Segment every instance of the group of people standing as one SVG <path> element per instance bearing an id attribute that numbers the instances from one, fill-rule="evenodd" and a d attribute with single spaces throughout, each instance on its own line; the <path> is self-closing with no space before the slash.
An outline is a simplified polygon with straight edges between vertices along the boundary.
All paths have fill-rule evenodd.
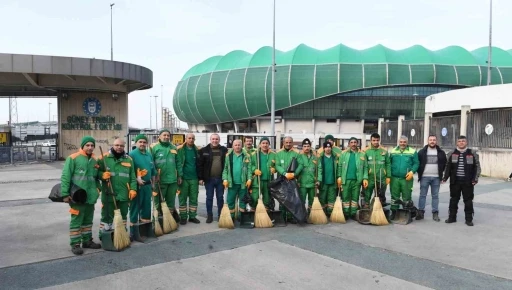
<path id="1" fill-rule="evenodd" d="M 93 242 L 92 233 L 94 206 L 100 194 L 102 203 L 100 231 L 112 229 L 114 209 L 119 208 L 125 225 L 129 211 L 129 227 L 138 222 L 150 222 L 152 203 L 160 212 L 160 197 L 164 198 L 167 205 L 181 225 L 200 222 L 197 216 L 199 185 L 206 187 L 206 223 L 213 223 L 213 201 L 216 197 L 218 217 L 224 203 L 224 192 L 227 191 L 226 200 L 233 219 L 238 201 L 238 211 L 254 210 L 260 195 L 267 210 L 274 210 L 274 203 L 269 191 L 269 184 L 278 174 L 289 180 L 297 180 L 301 200 L 311 208 L 315 196 L 317 196 L 327 216 L 331 215 L 337 195 L 341 196 L 343 212 L 346 218 L 354 218 L 358 209 L 369 206 L 373 194 L 381 200 L 383 206 L 387 206 L 385 193 L 388 184 L 391 188 L 391 220 L 402 202 L 411 201 L 414 175 L 417 171 L 420 184 L 420 195 L 417 220 L 423 219 L 427 192 L 431 187 L 433 220 L 439 221 L 438 199 L 439 185 L 450 179 L 450 201 L 448 223 L 456 222 L 458 203 L 462 194 L 465 205 L 466 225 L 473 226 L 473 187 L 477 184 L 480 171 L 478 155 L 467 147 L 467 140 L 463 135 L 458 138 L 457 147 L 447 155 L 437 145 L 436 136 L 429 136 L 428 144 L 418 152 L 409 146 L 407 137 L 401 137 L 398 146 L 389 151 L 380 145 L 380 134 L 372 133 L 369 147 L 360 150 L 357 138 L 350 138 L 348 149 L 342 150 L 336 146 L 333 135 L 327 135 L 321 149 L 313 150 L 311 141 L 307 138 L 302 141 L 302 151 L 295 149 L 291 136 L 283 138 L 283 148 L 275 152 L 271 150 L 269 138 L 261 137 L 257 148 L 253 147 L 254 139 L 249 136 L 241 140 L 234 140 L 230 149 L 220 145 L 220 135 L 210 134 L 210 144 L 201 148 L 195 145 L 195 135 L 190 133 L 186 135 L 185 143 L 176 147 L 170 141 L 171 135 L 169 130 L 161 129 L 158 142 L 149 146 L 147 137 L 141 134 L 135 137 L 135 148 L 128 155 L 125 151 L 126 142 L 122 139 L 116 139 L 108 152 L 98 158 L 93 155 L 95 139 L 86 135 L 82 140 L 80 150 L 67 158 L 62 174 L 61 191 L 65 202 L 70 203 L 70 243 L 73 253 L 79 255 L 83 253 L 83 248 L 101 248 L 100 244 Z M 87 201 L 83 204 L 72 203 L 70 193 L 73 183 L 87 191 Z M 288 222 L 295 223 L 294 218 L 280 205 Z M 294 158 L 298 162 L 292 173 L 288 167 Z M 179 201 L 179 216 L 175 206 L 176 194 Z"/>

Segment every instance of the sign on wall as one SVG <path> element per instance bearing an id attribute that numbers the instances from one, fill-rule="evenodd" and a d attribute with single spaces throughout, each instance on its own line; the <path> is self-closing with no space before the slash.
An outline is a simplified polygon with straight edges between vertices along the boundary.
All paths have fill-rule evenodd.
<path id="1" fill-rule="evenodd" d="M 61 125 L 61 130 L 103 130 L 101 131 L 110 130 L 114 130 L 118 131 L 122 130 L 122 124 L 116 123 L 115 117 L 109 115 L 105 116 L 98 116 L 102 108 L 101 102 L 96 98 L 90 97 L 86 98 L 82 104 L 82 108 L 85 116 L 75 115 L 69 115 L 66 119 Z"/>

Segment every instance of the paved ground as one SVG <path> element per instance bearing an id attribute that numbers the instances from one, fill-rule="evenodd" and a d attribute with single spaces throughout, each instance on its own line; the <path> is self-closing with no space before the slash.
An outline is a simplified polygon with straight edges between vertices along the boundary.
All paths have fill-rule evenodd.
<path id="1" fill-rule="evenodd" d="M 307 288 L 330 289 L 334 287 L 369 289 L 512 289 L 512 266 L 509 262 L 512 257 L 512 205 L 512 190 L 509 183 L 494 179 L 482 178 L 476 189 L 475 206 L 475 227 L 467 227 L 463 222 L 463 212 L 459 214 L 459 222 L 455 224 L 437 223 L 431 220 L 431 213 L 426 214 L 427 219 L 406 226 L 392 225 L 384 227 L 364 226 L 352 221 L 344 225 L 304 226 L 289 225 L 282 228 L 219 230 L 216 223 L 205 225 L 204 203 L 199 204 L 201 225 L 188 224 L 150 244 L 133 243 L 130 248 L 122 252 L 108 252 L 101 250 L 89 250 L 81 257 L 74 257 L 68 247 L 68 217 L 66 204 L 51 203 L 47 197 L 52 186 L 59 182 L 62 163 L 18 165 L 0 167 L 0 253 L 0 289 L 31 289 L 36 288 L 65 289 L 71 287 L 78 289 L 147 289 L 178 287 L 182 289 L 216 289 L 242 285 L 256 289 L 296 289 Z M 446 218 L 448 199 L 448 185 L 441 185 L 441 218 Z M 97 209 L 93 232 L 97 238 L 99 213 Z M 417 202 L 418 190 L 416 182 L 413 199 Z M 201 189 L 199 201 L 204 201 L 204 190 Z M 427 212 L 431 209 L 428 201 Z"/>

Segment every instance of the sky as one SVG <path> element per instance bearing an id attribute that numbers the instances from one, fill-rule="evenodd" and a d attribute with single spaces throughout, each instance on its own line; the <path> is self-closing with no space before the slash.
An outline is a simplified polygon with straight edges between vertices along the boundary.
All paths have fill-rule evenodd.
<path id="1" fill-rule="evenodd" d="M 262 46 L 272 45 L 272 0 L 110 0 L 52 0 L 48 1 L 32 0 L 19 1 L 1 0 L 0 5 L 1 16 L 0 53 L 51 55 L 110 59 L 110 5 L 113 1 L 114 60 L 145 66 L 153 71 L 153 89 L 134 92 L 129 95 L 129 126 L 149 127 L 149 96 L 163 94 L 163 107 L 172 107 L 172 98 L 176 85 L 188 69 L 214 55 L 224 55 L 233 50 L 243 50 L 253 53 Z M 489 45 L 489 0 L 319 0 L 315 1 L 299 0 L 276 0 L 276 48 L 283 51 L 290 50 L 302 43 L 318 49 L 326 49 L 341 43 L 357 49 L 363 49 L 379 44 L 395 49 L 401 49 L 417 44 L 422 45 L 429 49 L 439 49 L 451 45 L 458 45 L 470 50 Z M 512 48 L 510 33 L 512 25 L 512 0 L 493 0 L 493 45 L 507 50 Z M 49 102 L 51 119 L 56 111 L 56 99 L 18 99 L 18 115 L 20 121 L 47 121 Z M 0 99 L 0 124 L 8 121 L 8 99 Z M 158 101 L 160 122 L 160 97 Z"/>

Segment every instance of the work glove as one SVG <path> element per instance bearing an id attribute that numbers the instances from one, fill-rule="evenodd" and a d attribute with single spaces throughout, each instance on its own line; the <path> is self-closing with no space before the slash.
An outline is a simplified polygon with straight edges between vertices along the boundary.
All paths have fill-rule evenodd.
<path id="1" fill-rule="evenodd" d="M 159 196 L 158 195 L 158 193 L 154 191 L 152 193 L 153 197 Z"/>
<path id="2" fill-rule="evenodd" d="M 255 175 L 257 176 L 261 176 L 262 172 L 258 169 L 257 168 L 254 172 Z"/>
<path id="3" fill-rule="evenodd" d="M 406 175 L 405 177 L 407 181 L 409 181 L 413 179 L 413 172 L 411 171 L 409 171 Z"/>
<path id="4" fill-rule="evenodd" d="M 143 177 L 147 175 L 148 171 L 146 169 L 142 169 L 141 171 L 140 169 L 141 175 L 141 177 Z"/>
<path id="5" fill-rule="evenodd" d="M 129 199 L 132 200 L 137 196 L 137 192 L 134 190 L 130 190 L 129 193 Z"/>
<path id="6" fill-rule="evenodd" d="M 176 195 L 179 196 L 181 192 L 179 189 L 176 191 Z"/>
<path id="7" fill-rule="evenodd" d="M 342 179 L 340 178 L 338 178 L 337 181 L 338 188 L 340 188 L 342 184 Z"/>
<path id="8" fill-rule="evenodd" d="M 247 180 L 246 185 L 247 189 L 248 188 L 250 187 L 252 183 L 251 180 Z"/>
<path id="9" fill-rule="evenodd" d="M 295 176 L 294 173 L 286 173 L 285 176 L 288 180 L 290 180 L 294 179 Z"/>
<path id="10" fill-rule="evenodd" d="M 276 172 L 275 168 L 272 168 L 271 166 L 271 174 L 275 174 Z"/>
<path id="11" fill-rule="evenodd" d="M 363 180 L 362 184 L 363 182 L 363 188 L 365 188 L 365 190 L 368 186 L 368 180 Z"/>
<path id="12" fill-rule="evenodd" d="M 111 173 L 107 171 L 102 174 L 102 179 L 106 180 L 110 179 L 111 175 Z"/>
<path id="13" fill-rule="evenodd" d="M 388 185 L 390 184 L 390 178 L 386 178 L 386 182 L 385 180 L 387 186 Z"/>
<path id="14" fill-rule="evenodd" d="M 224 188 L 228 188 L 229 184 L 228 180 L 224 180 L 223 182 Z"/>

